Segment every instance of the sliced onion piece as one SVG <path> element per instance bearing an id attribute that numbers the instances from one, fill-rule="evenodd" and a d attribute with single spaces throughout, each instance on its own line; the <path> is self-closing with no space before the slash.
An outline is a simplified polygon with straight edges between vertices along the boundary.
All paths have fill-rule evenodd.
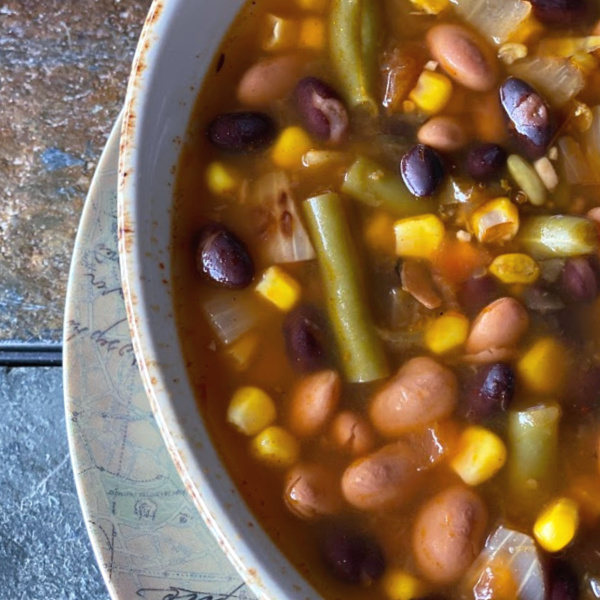
<path id="1" fill-rule="evenodd" d="M 592 118 L 592 122 L 590 127 L 585 134 L 585 153 L 591 168 L 596 172 L 600 172 L 600 106 L 596 106 L 591 109 Z"/>
<path id="2" fill-rule="evenodd" d="M 515 38 L 521 26 L 529 16 L 532 8 L 529 2 L 522 0 L 451 0 L 458 14 L 491 41 L 499 45 Z"/>
<path id="3" fill-rule="evenodd" d="M 248 198 L 253 209 L 252 217 L 257 226 L 255 232 L 260 240 L 260 247 L 263 254 L 263 258 L 266 263 L 288 263 L 309 260 L 315 258 L 315 253 L 309 237 L 297 209 L 289 179 L 283 171 L 274 171 L 261 177 L 251 185 Z"/>
<path id="4" fill-rule="evenodd" d="M 546 600 L 547 585 L 541 560 L 534 540 L 529 536 L 501 525 L 495 531 L 488 539 L 483 550 L 465 577 L 465 583 L 470 589 L 471 597 L 475 600 L 487 600 L 492 597 L 496 600 L 511 600 L 515 598 L 522 600 Z M 505 595 L 498 589 L 494 589 L 494 578 L 493 574 L 495 568 L 509 574 L 514 585 L 503 588 Z"/>
<path id="5" fill-rule="evenodd" d="M 572 185 L 595 185 L 599 183 L 597 176 L 591 168 L 586 157 L 575 139 L 569 136 L 564 136 L 559 139 L 557 143 L 560 153 L 563 169 L 568 183 Z"/>
<path id="6" fill-rule="evenodd" d="M 584 88 L 585 82 L 582 72 L 566 58 L 542 57 L 537 56 L 517 61 L 508 68 L 510 74 L 531 84 L 541 93 L 548 102 L 556 106 L 562 106 L 577 95 Z"/>
<path id="7" fill-rule="evenodd" d="M 247 292 L 234 293 L 230 291 L 217 291 L 208 294 L 202 303 L 202 309 L 212 329 L 219 341 L 226 345 L 233 343 L 258 325 L 260 318 L 260 304 L 254 296 Z"/>

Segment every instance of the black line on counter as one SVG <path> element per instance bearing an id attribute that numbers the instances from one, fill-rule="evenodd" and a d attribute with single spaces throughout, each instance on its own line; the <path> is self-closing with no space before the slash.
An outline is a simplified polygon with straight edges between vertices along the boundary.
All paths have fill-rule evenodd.
<path id="1" fill-rule="evenodd" d="M 43 366 L 62 366 L 62 344 L 18 343 L 8 342 L 6 343 L 0 343 L 0 367 Z"/>

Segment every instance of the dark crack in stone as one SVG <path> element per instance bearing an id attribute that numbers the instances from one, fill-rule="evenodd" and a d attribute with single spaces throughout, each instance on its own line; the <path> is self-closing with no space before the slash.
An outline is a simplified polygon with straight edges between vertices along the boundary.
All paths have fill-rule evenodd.
<path id="1" fill-rule="evenodd" d="M 0 342 L 17 341 L 55 342 L 60 340 L 67 279 L 73 243 L 83 204 L 98 159 L 123 102 L 130 66 L 150 0 L 7 0 L 0 4 Z"/>

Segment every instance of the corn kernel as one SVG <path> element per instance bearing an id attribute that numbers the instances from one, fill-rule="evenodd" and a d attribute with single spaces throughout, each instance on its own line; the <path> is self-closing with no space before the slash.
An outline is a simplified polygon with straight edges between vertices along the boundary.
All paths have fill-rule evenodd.
<path id="1" fill-rule="evenodd" d="M 471 218 L 471 227 L 478 240 L 482 243 L 499 243 L 509 241 L 515 236 L 519 228 L 519 215 L 518 208 L 507 198 L 501 197 L 486 202 L 477 208 L 474 212 Z"/>
<path id="2" fill-rule="evenodd" d="M 390 600 L 413 600 L 425 596 L 427 589 L 426 585 L 416 577 L 401 569 L 396 568 L 392 568 L 387 570 L 382 580 L 382 586 L 385 593 Z"/>
<path id="3" fill-rule="evenodd" d="M 231 424 L 239 431 L 247 435 L 255 435 L 263 430 L 274 422 L 276 417 L 276 410 L 274 402 L 268 394 L 258 387 L 246 386 L 238 389 L 234 394 L 230 402 L 227 413 L 227 421 Z"/>
<path id="4" fill-rule="evenodd" d="M 286 468 L 292 466 L 298 459 L 300 451 L 299 445 L 295 437 L 286 430 L 277 426 L 270 426 L 259 433 L 251 442 L 251 452 L 255 457 L 263 462 L 275 467 Z"/>
<path id="5" fill-rule="evenodd" d="M 463 315 L 459 313 L 449 312 L 435 319 L 427 326 L 424 336 L 424 340 L 427 347 L 433 352 L 437 354 L 442 354 L 458 348 L 464 344 L 467 338 L 469 330 L 469 320 Z"/>
<path id="6" fill-rule="evenodd" d="M 504 442 L 494 433 L 480 426 L 470 426 L 462 432 L 457 445 L 457 452 L 450 462 L 451 467 L 468 485 L 475 486 L 494 476 L 503 466 L 506 460 L 506 448 Z"/>
<path id="7" fill-rule="evenodd" d="M 285 312 L 289 311 L 297 302 L 301 293 L 301 288 L 299 284 L 293 277 L 277 266 L 270 266 L 263 274 L 261 279 L 255 288 L 257 292 L 276 306 L 276 307 Z"/>
<path id="8" fill-rule="evenodd" d="M 302 166 L 302 157 L 313 145 L 310 136 L 300 127 L 294 125 L 283 130 L 274 145 L 271 154 L 273 162 L 278 166 L 285 169 L 290 169 L 297 168 Z"/>
<path id="9" fill-rule="evenodd" d="M 241 179 L 238 173 L 230 166 L 220 162 L 212 162 L 207 168 L 205 177 L 207 185 L 210 191 L 216 195 L 221 196 L 226 196 L 235 193 L 241 184 Z"/>
<path id="10" fill-rule="evenodd" d="M 446 9 L 449 5 L 449 0 L 411 0 L 412 4 L 419 9 L 428 14 L 436 15 Z"/>
<path id="11" fill-rule="evenodd" d="M 411 257 L 432 259 L 439 249 L 445 234 L 445 228 L 443 222 L 436 216 L 432 214 L 426 214 L 418 216 L 405 218 L 398 220 L 394 223 L 394 229 L 396 241 L 396 255 L 403 257 Z"/>
<path id="12" fill-rule="evenodd" d="M 533 529 L 534 536 L 540 545 L 548 552 L 558 552 L 567 546 L 574 538 L 578 528 L 579 522 L 579 509 L 577 504 L 573 499 L 562 497 L 553 501 L 542 510 L 535 523 Z"/>
<path id="13" fill-rule="evenodd" d="M 236 368 L 239 370 L 243 370 L 247 368 L 255 354 L 258 344 L 259 339 L 257 334 L 251 332 L 245 334 L 227 348 L 227 354 L 232 358 Z"/>
<path id="14" fill-rule="evenodd" d="M 409 97 L 419 109 L 429 114 L 435 114 L 440 112 L 446 105 L 450 99 L 453 89 L 450 79 L 441 73 L 435 72 L 428 70 L 424 70 L 421 74 L 414 89 L 409 93 Z"/>
<path id="15" fill-rule="evenodd" d="M 503 283 L 512 284 L 527 284 L 535 282 L 539 277 L 540 272 L 536 261 L 526 254 L 516 253 L 498 255 L 493 261 L 489 267 L 489 271 Z"/>
<path id="16" fill-rule="evenodd" d="M 261 43 L 263 50 L 274 52 L 284 52 L 295 48 L 298 42 L 300 31 L 300 23 L 295 20 L 283 18 L 272 14 L 267 14 L 263 22 L 262 43 Z"/>
<path id="17" fill-rule="evenodd" d="M 560 392 L 565 382 L 568 367 L 569 357 L 566 348 L 552 337 L 545 337 L 536 341 L 525 353 L 517 364 L 517 373 L 520 380 L 531 391 L 542 394 L 551 394 Z"/>
<path id="18" fill-rule="evenodd" d="M 327 5 L 329 0 L 296 0 L 296 3 L 299 8 L 306 11 L 316 12 L 320 12 L 324 11 Z"/>
<path id="19" fill-rule="evenodd" d="M 323 20 L 319 18 L 307 18 L 302 20 L 300 27 L 299 39 L 298 44 L 301 49 L 318 50 L 324 47 L 326 38 L 326 28 Z"/>
<path id="20" fill-rule="evenodd" d="M 365 240 L 369 246 L 378 252 L 385 254 L 389 254 L 393 255 L 395 243 L 394 230 L 394 220 L 392 216 L 383 211 L 378 211 L 367 222 L 365 230 Z"/>

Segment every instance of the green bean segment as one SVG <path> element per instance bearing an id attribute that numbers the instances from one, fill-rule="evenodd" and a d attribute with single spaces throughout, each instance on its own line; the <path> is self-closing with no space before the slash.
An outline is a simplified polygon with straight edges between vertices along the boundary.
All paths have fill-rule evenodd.
<path id="1" fill-rule="evenodd" d="M 541 206 L 546 202 L 547 196 L 547 190 L 539 176 L 533 167 L 528 162 L 518 155 L 510 155 L 507 160 L 507 165 L 509 172 L 516 183 L 527 196 L 530 203 L 536 206 Z"/>
<path id="2" fill-rule="evenodd" d="M 309 229 L 317 255 L 326 296 L 327 307 L 338 346 L 339 354 L 347 379 L 351 382 L 366 382 L 378 380 L 390 374 L 382 343 L 378 337 L 363 292 L 364 287 L 359 277 L 358 261 L 351 239 L 351 235 L 345 218 L 342 198 L 336 193 L 327 193 L 310 199 L 304 203 L 304 207 Z"/>
<path id="3" fill-rule="evenodd" d="M 346 100 L 351 107 L 364 109 L 368 114 L 377 114 L 378 106 L 374 95 L 377 52 L 379 31 L 378 22 L 378 5 L 376 0 L 333 0 L 331 5 L 330 28 L 330 49 L 333 67 L 343 88 Z"/>
<path id="4" fill-rule="evenodd" d="M 585 255 L 594 253 L 598 247 L 597 230 L 594 222 L 584 217 L 570 215 L 533 216 L 525 220 L 522 224 L 517 238 L 527 252 L 535 258 L 562 258 Z"/>
<path id="5" fill-rule="evenodd" d="M 418 198 L 412 195 L 400 178 L 382 167 L 370 159 L 360 156 L 350 167 L 346 173 L 342 187 L 342 192 L 369 206 L 381 208 L 398 217 L 405 217 L 434 211 L 434 204 L 430 199 Z"/>
<path id="6" fill-rule="evenodd" d="M 556 465 L 558 441 L 558 430 L 561 413 L 559 406 L 546 406 L 542 405 L 519 411 L 510 411 L 508 419 L 509 461 L 508 469 L 510 493 L 516 504 L 516 510 L 526 511 L 538 508 L 552 488 Z"/>

